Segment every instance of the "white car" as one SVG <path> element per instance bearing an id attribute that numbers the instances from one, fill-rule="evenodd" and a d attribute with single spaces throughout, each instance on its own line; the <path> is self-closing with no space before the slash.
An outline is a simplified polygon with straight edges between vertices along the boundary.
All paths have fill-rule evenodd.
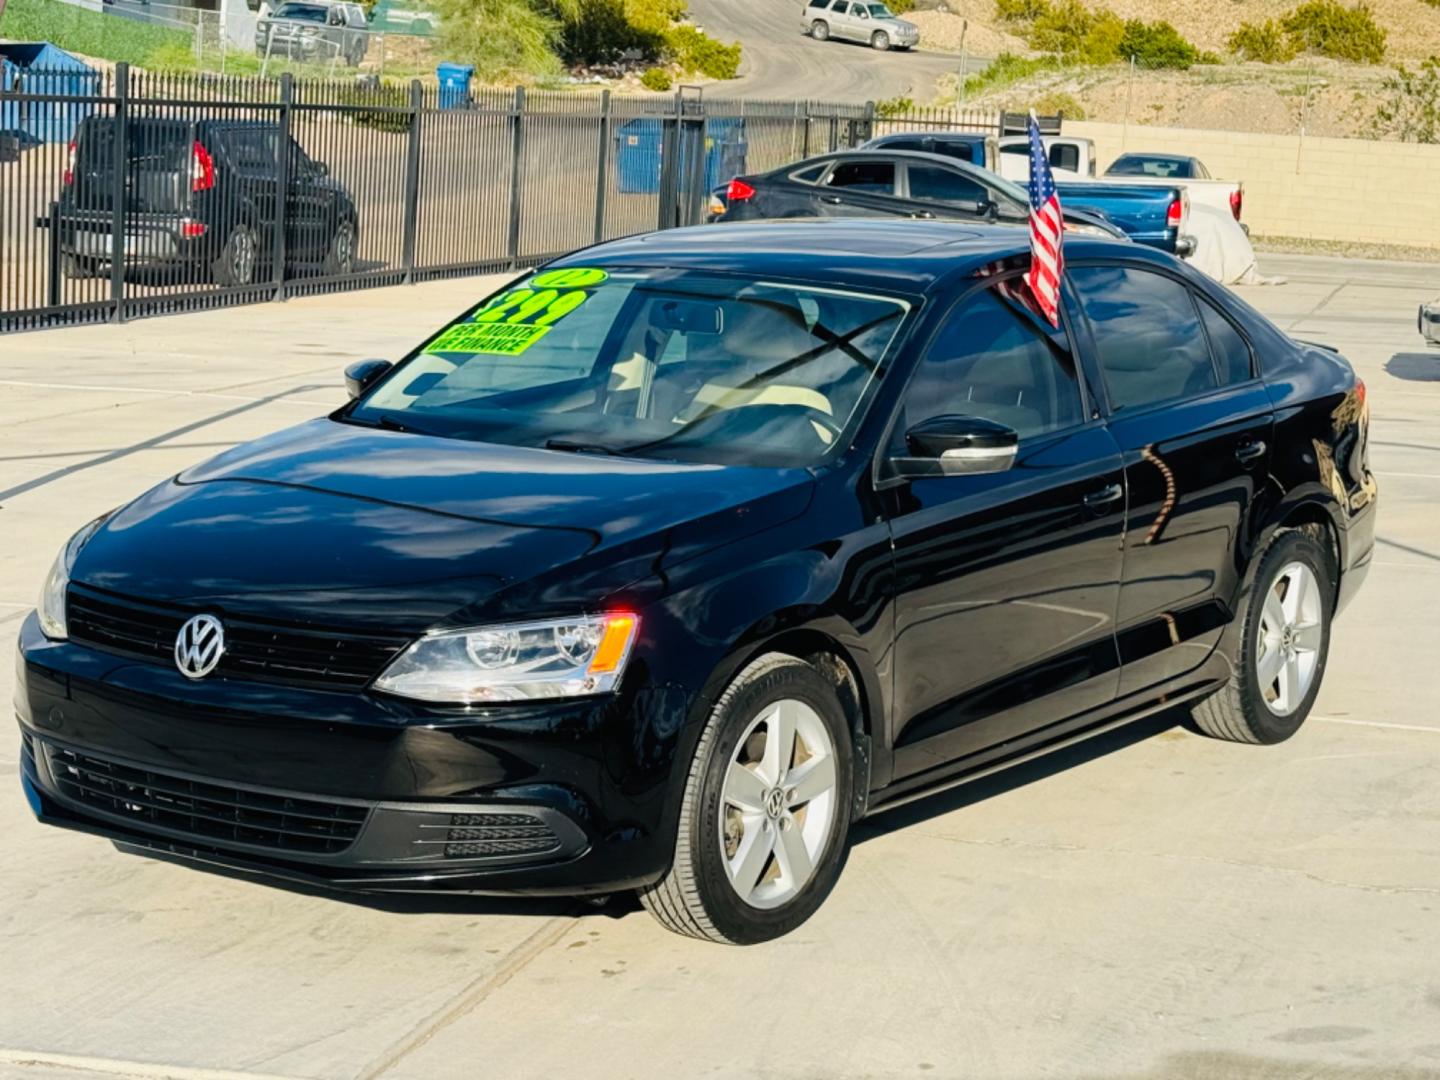
<path id="1" fill-rule="evenodd" d="M 1440 346 L 1440 298 L 1420 306 L 1418 318 L 1418 330 L 1429 346 Z"/>
<path id="2" fill-rule="evenodd" d="M 916 25 L 897 17 L 882 3 L 869 0 L 811 0 L 802 10 L 802 29 L 817 41 L 835 38 L 865 43 L 880 51 L 891 49 L 909 50 L 919 43 L 919 30 Z"/>

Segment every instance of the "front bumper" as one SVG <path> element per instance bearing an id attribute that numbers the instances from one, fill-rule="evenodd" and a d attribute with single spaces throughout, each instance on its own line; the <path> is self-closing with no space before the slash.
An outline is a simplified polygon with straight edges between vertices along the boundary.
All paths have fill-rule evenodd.
<path id="1" fill-rule="evenodd" d="M 624 687 L 612 697 L 503 710 L 435 712 L 365 694 L 312 691 L 221 678 L 193 684 L 168 667 L 43 638 L 33 615 L 21 626 L 16 705 L 22 732 L 22 782 L 37 817 L 44 823 L 105 836 L 126 850 L 322 887 L 378 892 L 438 891 L 569 895 L 615 891 L 653 883 L 668 869 L 678 806 L 671 774 L 680 755 L 688 704 L 683 694 Z"/>

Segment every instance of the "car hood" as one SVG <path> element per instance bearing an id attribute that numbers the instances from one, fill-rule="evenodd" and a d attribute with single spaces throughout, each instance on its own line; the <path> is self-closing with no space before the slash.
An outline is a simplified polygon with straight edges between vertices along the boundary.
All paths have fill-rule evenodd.
<path id="1" fill-rule="evenodd" d="M 913 32 L 918 34 L 918 25 L 900 18 L 887 18 L 874 20 L 875 24 L 879 27 L 891 28 L 909 33 Z"/>
<path id="2" fill-rule="evenodd" d="M 236 448 L 163 484 L 112 515 L 80 551 L 71 576 L 76 582 L 144 599 L 214 607 L 230 614 L 414 631 L 505 613 L 490 603 L 521 584 L 547 580 L 542 605 L 597 603 L 638 578 L 796 516 L 808 505 L 814 481 L 805 469 L 760 469 L 635 460 L 464 442 L 318 420 Z"/>

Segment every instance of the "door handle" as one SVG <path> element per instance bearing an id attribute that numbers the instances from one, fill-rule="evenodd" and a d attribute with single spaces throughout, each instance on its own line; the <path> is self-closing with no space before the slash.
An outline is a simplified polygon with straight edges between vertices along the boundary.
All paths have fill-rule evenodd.
<path id="1" fill-rule="evenodd" d="M 1253 439 L 1242 442 L 1235 450 L 1235 457 L 1242 465 L 1247 467 L 1256 463 L 1267 453 L 1267 445 L 1263 440 Z"/>
<path id="2" fill-rule="evenodd" d="M 1117 482 L 1083 496 L 1083 502 L 1086 508 L 1092 511 L 1099 511 L 1120 500 L 1124 493 L 1123 487 Z"/>
<path id="3" fill-rule="evenodd" d="M 834 205 L 842 205 L 842 200 L 840 197 L 831 195 L 825 195 L 820 197 L 822 202 Z"/>
<path id="4" fill-rule="evenodd" d="M 935 215 L 929 211 L 914 211 L 909 216 L 916 219 L 934 219 Z"/>

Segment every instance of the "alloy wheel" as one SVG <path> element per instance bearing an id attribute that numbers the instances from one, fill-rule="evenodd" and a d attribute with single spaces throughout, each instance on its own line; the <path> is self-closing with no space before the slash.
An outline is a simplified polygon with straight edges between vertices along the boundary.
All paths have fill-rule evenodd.
<path id="1" fill-rule="evenodd" d="M 1302 562 L 1287 563 L 1276 577 L 1265 597 L 1257 633 L 1256 662 L 1258 681 L 1267 708 L 1276 715 L 1285 716 L 1294 712 L 1306 698 L 1317 672 L 1323 636 L 1323 606 L 1319 585 L 1313 571 Z"/>
<path id="2" fill-rule="evenodd" d="M 255 266 L 255 247 L 254 240 L 248 229 L 242 228 L 236 230 L 231 239 L 231 267 L 235 281 L 244 284 L 252 283 Z"/>
<path id="3" fill-rule="evenodd" d="M 720 848 L 728 880 L 742 902 L 759 909 L 775 908 L 794 898 L 810 880 L 829 843 L 836 818 L 836 752 L 826 726 L 813 708 L 797 699 L 783 699 L 767 706 L 750 724 L 734 750 L 721 788 Z"/>

